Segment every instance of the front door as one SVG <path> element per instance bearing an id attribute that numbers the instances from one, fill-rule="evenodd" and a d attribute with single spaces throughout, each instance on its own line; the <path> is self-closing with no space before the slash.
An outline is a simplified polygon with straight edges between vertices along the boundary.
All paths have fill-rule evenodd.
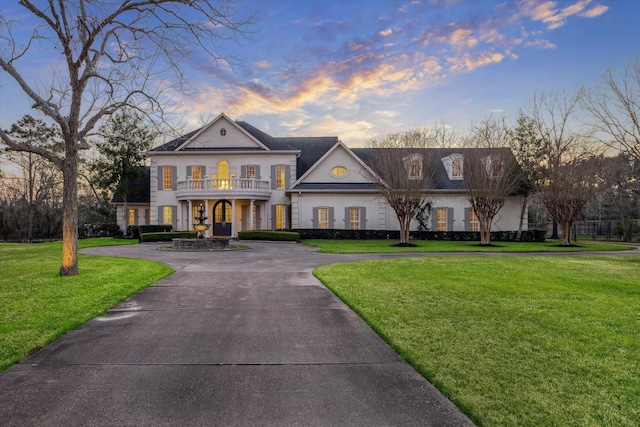
<path id="1" fill-rule="evenodd" d="M 226 200 L 221 200 L 216 202 L 213 208 L 214 215 L 213 232 L 214 236 L 231 236 L 232 230 L 232 208 L 230 202 Z"/>

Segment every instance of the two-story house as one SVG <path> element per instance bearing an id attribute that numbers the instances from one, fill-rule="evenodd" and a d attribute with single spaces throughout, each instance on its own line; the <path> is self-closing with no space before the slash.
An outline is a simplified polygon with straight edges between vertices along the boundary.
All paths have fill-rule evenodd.
<path id="1" fill-rule="evenodd" d="M 362 171 L 374 160 L 368 148 L 351 149 L 334 137 L 273 137 L 243 121 L 233 121 L 224 114 L 203 127 L 153 149 L 148 153 L 151 165 L 147 180 L 149 187 L 148 200 L 130 201 L 126 217 L 129 224 L 172 224 L 174 230 L 191 230 L 200 205 L 204 206 L 208 222 L 213 225 L 208 235 L 236 236 L 238 231 L 262 229 L 274 230 L 287 228 L 298 229 L 316 228 L 398 230 L 398 223 L 394 212 Z M 477 231 L 477 219 L 470 210 L 462 179 L 464 149 L 436 149 L 441 160 L 435 187 L 429 196 L 433 207 L 430 223 L 431 229 L 441 231 Z M 494 231 L 518 230 L 522 198 L 515 195 L 507 201 L 494 221 Z M 123 218 L 120 204 L 118 218 Z"/>

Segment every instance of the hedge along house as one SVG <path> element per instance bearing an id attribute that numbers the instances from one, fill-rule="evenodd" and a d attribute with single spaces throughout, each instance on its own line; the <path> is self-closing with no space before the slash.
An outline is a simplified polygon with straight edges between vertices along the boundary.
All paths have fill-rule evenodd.
<path id="1" fill-rule="evenodd" d="M 130 221 L 134 218 L 138 224 L 171 224 L 174 230 L 191 230 L 200 204 L 204 207 L 210 228 L 208 235 L 235 237 L 240 230 L 325 229 L 398 230 L 398 222 L 394 212 L 362 171 L 374 160 L 373 149 L 363 148 L 351 149 L 334 137 L 273 137 L 243 121 L 233 121 L 223 113 L 207 125 L 150 151 L 149 195 L 148 206 L 137 199 L 134 210 L 125 217 Z M 464 149 L 433 149 L 440 160 L 437 167 L 435 187 L 428 191 L 433 209 L 427 226 L 433 231 L 477 231 L 478 223 L 467 199 L 462 178 Z M 493 229 L 497 231 L 516 231 L 520 223 L 522 195 L 509 198 L 494 220 Z M 119 203 L 118 220 L 124 217 Z M 416 150 L 416 158 L 421 156 L 420 150 Z M 417 229 L 418 224 L 415 220 L 412 229 Z M 119 224 L 124 229 L 128 224 Z"/>

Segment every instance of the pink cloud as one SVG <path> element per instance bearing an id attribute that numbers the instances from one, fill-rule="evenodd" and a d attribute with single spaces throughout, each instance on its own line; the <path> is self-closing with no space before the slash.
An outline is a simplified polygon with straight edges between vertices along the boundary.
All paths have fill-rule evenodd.
<path id="1" fill-rule="evenodd" d="M 605 13 L 609 10 L 608 6 L 603 5 L 599 5 L 590 9 L 579 15 L 579 16 L 589 18 L 594 18 L 599 16 Z"/>

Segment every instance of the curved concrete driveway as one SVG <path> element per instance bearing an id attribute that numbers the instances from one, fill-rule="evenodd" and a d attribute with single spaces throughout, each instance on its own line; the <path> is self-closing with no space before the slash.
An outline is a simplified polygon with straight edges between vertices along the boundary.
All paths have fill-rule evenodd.
<path id="1" fill-rule="evenodd" d="M 106 317 L 94 319 L 0 375 L 0 421 L 3 426 L 108 426 L 112 425 L 149 426 L 455 426 L 472 425 L 471 421 L 398 356 L 360 319 L 312 276 L 312 270 L 319 265 L 357 260 L 391 258 L 399 254 L 343 255 L 318 254 L 314 248 L 290 243 L 246 242 L 250 250 L 215 252 L 185 252 L 159 251 L 155 244 L 94 248 L 82 251 L 87 254 L 146 258 L 169 264 L 176 272 L 112 309 Z"/>

